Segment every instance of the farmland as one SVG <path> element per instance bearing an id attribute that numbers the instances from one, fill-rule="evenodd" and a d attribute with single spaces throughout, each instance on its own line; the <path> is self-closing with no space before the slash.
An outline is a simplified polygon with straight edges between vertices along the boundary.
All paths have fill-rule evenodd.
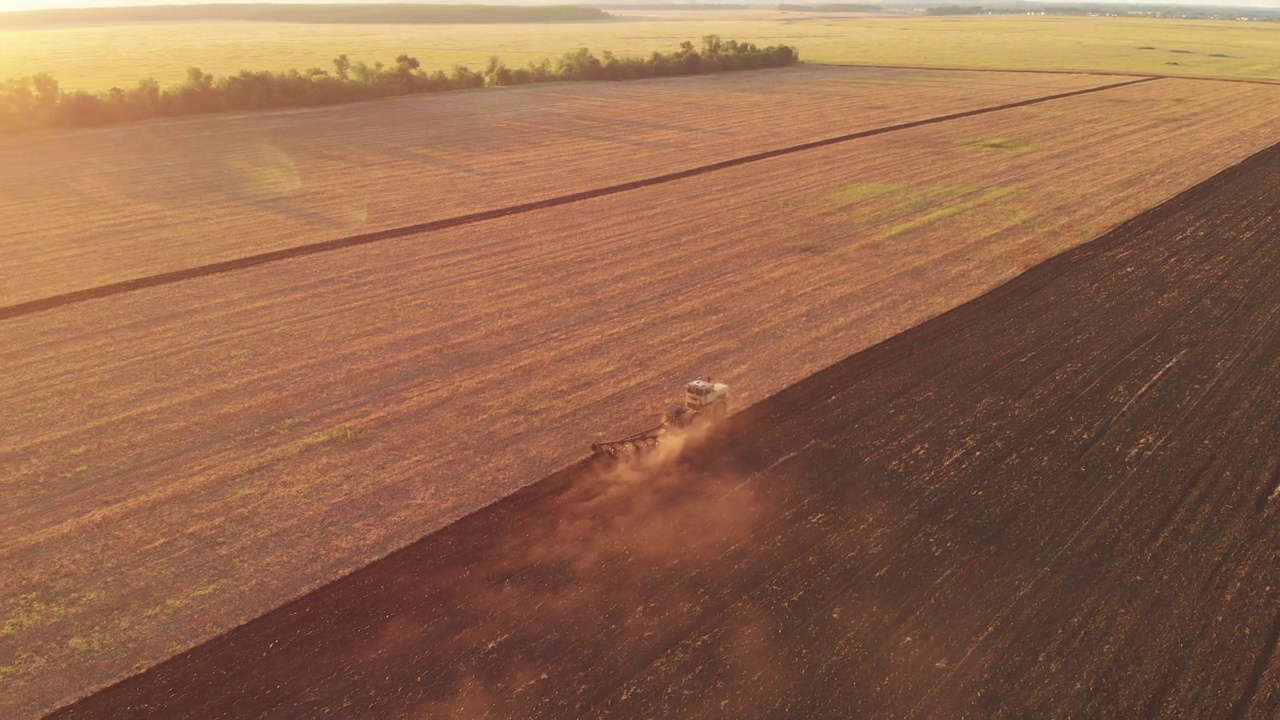
<path id="1" fill-rule="evenodd" d="M 881 134 L 617 194 L 62 307 L 0 323 L 3 493 L 3 640 L 17 649 L 0 669 L 12 691 L 0 700 L 0 715 L 30 714 L 170 656 L 445 526 L 580 457 L 592 438 L 626 431 L 656 415 L 677 380 L 708 372 L 732 379 L 744 402 L 762 399 L 852 354 L 934 317 L 1093 237 L 1280 139 L 1280 87 L 1162 79 Z M 192 169 L 187 152 L 301 138 L 350 154 L 349 187 L 381 188 L 367 216 L 390 225 L 592 187 L 601 163 L 647 175 L 887 124 L 1115 83 L 1119 79 L 992 73 L 950 85 L 939 72 L 809 68 L 744 78 L 691 78 L 661 83 L 524 90 L 434 98 L 415 112 L 500 117 L 478 144 L 400 168 L 366 134 L 371 106 L 144 126 L 56 137 L 126 173 L 106 147 L 135 148 L 166 132 L 171 163 Z M 177 171 L 130 197 L 150 173 L 119 177 L 113 220 L 101 220 L 92 201 L 46 206 L 44 245 L 31 233 L 5 251 L 17 258 L 46 252 L 47 284 L 28 266 L 7 299 L 23 299 L 205 259 L 194 248 L 208 242 L 215 258 L 281 243 L 269 212 L 243 224 L 201 197 L 205 186 Z M 337 170 L 305 200 L 339 213 L 352 194 Z M 67 244 L 78 214 L 122 260 Z M 519 153 L 529 127 L 556 127 L 574 116 L 581 124 Z M 208 212 L 157 214 L 139 228 L 129 218 L 185 203 Z M 255 165 L 270 184 L 288 164 L 270 157 Z M 416 132 L 465 142 L 447 121 Z M 418 143 L 388 121 L 386 147 Z M 672 110 L 657 123 L 644 105 L 647 92 Z M 762 96 L 792 115 L 761 117 Z M 312 238 L 300 224 L 286 242 Z M 361 156 L 353 137 L 378 148 Z"/>
<path id="2" fill-rule="evenodd" d="M 613 469 L 581 462 L 308 596 L 54 715 L 59 719 L 141 713 L 157 716 L 388 717 L 1221 717 L 1264 720 L 1280 713 L 1280 462 L 1270 441 L 1280 430 L 1280 395 L 1264 391 L 1280 371 L 1280 146 L 1276 146 L 993 291 L 811 376 L 754 406 L 714 431 L 684 458 Z"/>
<path id="3" fill-rule="evenodd" d="M 580 191 L 847 133 L 1116 82 L 1114 78 L 818 68 L 621 85 L 522 88 L 506 92 L 405 99 L 347 107 L 158 124 L 144 129 L 112 129 L 0 140 L 0 153 L 11 161 L 0 165 L 0 207 L 8 229 L 0 244 L 10 261 L 0 270 L 0 305 L 350 234 L 379 230 Z M 1249 92 L 1234 92 L 1232 109 L 1248 113 Z"/>
<path id="4" fill-rule="evenodd" d="M 94 27 L 0 30 L 0 79 L 49 72 L 70 89 L 104 90 L 152 77 L 167 85 L 182 82 L 190 65 L 220 76 L 240 71 L 330 68 L 333 57 L 346 53 L 356 60 L 390 62 L 400 53 L 415 55 L 427 69 L 448 69 L 458 63 L 479 69 L 495 54 L 512 66 L 557 57 L 578 46 L 624 54 L 646 54 L 712 33 L 765 45 L 796 45 L 805 61 L 941 65 L 945 66 L 1080 69 L 1280 79 L 1280 24 L 1186 20 L 1026 16 L 933 18 L 901 15 L 843 16 L 767 11 L 620 11 L 618 21 L 599 23 L 416 26 L 314 25 L 266 23 L 147 24 Z"/>

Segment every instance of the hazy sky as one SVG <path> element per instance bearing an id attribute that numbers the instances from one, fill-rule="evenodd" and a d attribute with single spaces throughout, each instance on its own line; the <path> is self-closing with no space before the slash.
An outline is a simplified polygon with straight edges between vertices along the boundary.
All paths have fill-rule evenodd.
<path id="1" fill-rule="evenodd" d="M 290 2 L 313 3 L 378 3 L 396 0 L 0 0 L 0 11 L 8 10 L 56 8 L 188 4 L 208 4 L 220 2 Z M 1207 6 L 1211 5 L 1237 7 L 1262 7 L 1275 8 L 1280 7 L 1280 0 L 1183 0 L 1111 0 L 1117 2 L 1169 5 L 1182 4 Z M 542 4 L 537 0 L 480 0 L 481 4 Z M 468 4 L 466 0 L 423 0 L 445 4 Z M 720 0 L 724 2 L 751 3 L 772 2 L 772 0 Z M 1104 2 L 1108 0 L 1074 0 L 1083 3 Z M 688 2 L 692 0 L 654 0 L 660 2 Z M 1044 2 L 1068 3 L 1072 0 L 1044 0 Z M 584 0 L 558 0 L 562 3 L 576 3 Z M 839 0 L 812 0 L 816 3 L 835 2 Z M 544 0 L 546 4 L 556 4 L 556 0 Z M 936 0 L 940 3 L 948 3 L 953 0 Z M 700 0 L 709 3 L 717 0 Z M 885 3 L 894 0 L 880 0 Z M 958 5 L 962 0 L 954 0 Z"/>

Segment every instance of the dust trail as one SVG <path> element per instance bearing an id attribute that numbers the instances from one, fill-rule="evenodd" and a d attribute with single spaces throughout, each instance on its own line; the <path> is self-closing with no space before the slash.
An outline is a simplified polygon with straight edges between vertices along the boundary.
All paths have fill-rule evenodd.
<path id="1" fill-rule="evenodd" d="M 585 682 L 586 677 L 616 674 L 619 685 L 627 677 L 626 667 L 600 668 L 592 661 L 600 646 L 628 649 L 624 656 L 642 666 L 666 649 L 654 643 L 671 625 L 686 624 L 703 612 L 702 576 L 717 571 L 715 559 L 751 540 L 757 525 L 771 514 L 770 503 L 735 469 L 701 467 L 715 441 L 714 427 L 665 432 L 655 448 L 609 461 L 601 459 L 588 464 L 555 503 L 556 510 L 517 532 L 505 533 L 480 554 L 487 560 L 453 567 L 438 582 L 443 623 L 424 617 L 383 624 L 374 643 L 363 643 L 357 660 L 342 658 L 343 665 L 378 666 L 431 649 L 434 672 L 422 676 L 411 704 L 417 717 L 495 716 L 502 717 L 544 717 L 551 688 L 580 686 L 584 707 L 599 699 L 592 695 L 611 683 Z M 455 606 L 452 598 L 466 598 L 465 606 Z"/>

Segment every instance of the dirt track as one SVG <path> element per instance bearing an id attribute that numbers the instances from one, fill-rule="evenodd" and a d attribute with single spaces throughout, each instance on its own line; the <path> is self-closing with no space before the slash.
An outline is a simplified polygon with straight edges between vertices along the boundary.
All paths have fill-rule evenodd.
<path id="1" fill-rule="evenodd" d="M 1280 539 L 1280 394 L 1271 391 L 1280 372 L 1280 148 L 1273 148 L 1076 250 L 1042 264 L 999 289 L 808 378 L 741 414 L 688 460 L 641 473 L 609 473 L 581 465 L 523 490 L 363 570 L 56 714 L 60 716 L 311 717 L 323 716 L 666 717 L 1275 717 L 1280 711 Z"/>

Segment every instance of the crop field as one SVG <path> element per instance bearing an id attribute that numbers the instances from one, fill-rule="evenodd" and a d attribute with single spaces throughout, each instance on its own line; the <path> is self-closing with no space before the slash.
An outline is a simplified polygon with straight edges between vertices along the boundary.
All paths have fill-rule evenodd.
<path id="1" fill-rule="evenodd" d="M 656 82 L 524 88 L 510 91 L 413 98 L 382 104 L 218 118 L 0 140 L 0 152 L 13 161 L 0 166 L 0 211 L 7 220 L 0 244 L 7 261 L 0 269 L 0 307 L 198 265 L 560 196 L 847 134 L 1121 82 L 1117 77 L 833 68 L 805 68 Z M 1158 90 L 1106 95 L 1111 99 L 1074 105 L 1087 112 L 1119 106 L 1149 114 L 1131 124 L 1134 143 L 1177 141 L 1195 147 L 1224 146 L 1223 163 L 1270 131 L 1276 91 L 1268 86 L 1216 85 L 1217 94 L 1197 92 L 1204 84 L 1162 81 Z M 958 161 L 1048 160 L 1054 137 L 1009 137 L 994 127 L 980 136 L 957 138 L 947 154 Z M 912 188 L 891 184 L 847 191 L 892 204 Z M 1046 117 L 1056 109 L 1042 105 L 998 115 Z M 1057 162 L 1076 163 L 1059 153 Z"/>
<path id="2" fill-rule="evenodd" d="M 985 292 L 1280 139 L 1280 86 L 1166 79 L 1102 88 L 1120 78 L 1093 79 L 1094 92 L 855 139 L 620 193 L 61 307 L 0 322 L 0 401 L 6 432 L 0 442 L 1 524 L 10 530 L 0 541 L 0 675 L 6 684 L 0 716 L 28 716 L 169 657 L 428 534 L 579 458 L 593 438 L 629 432 L 656 415 L 679 380 L 707 373 L 730 380 L 747 404 Z M 591 127 L 581 153 L 606 157 L 620 137 L 647 139 L 616 157 L 634 172 L 670 171 L 740 153 L 968 108 L 985 91 L 993 105 L 1091 87 L 1084 79 L 1003 74 L 958 96 L 939 89 L 939 72 L 806 69 L 778 74 L 782 103 L 813 102 L 812 111 L 759 126 L 758 106 L 729 103 L 724 77 L 569 89 L 431 98 L 439 114 L 473 103 L 512 103 L 512 118 L 559 97 L 585 115 L 593 93 L 658 93 L 717 106 L 726 134 L 693 159 L 661 126 L 637 134 L 623 122 Z M 384 192 L 426 217 L 588 187 L 564 180 L 563 159 L 582 138 L 540 146 L 492 187 L 493 200 L 466 206 L 467 186 L 451 191 L 429 163 L 420 192 L 408 170 L 392 168 Z M 129 146 L 129 133 L 188 132 L 212 148 L 243 141 L 255 121 L 282 139 L 286 123 L 296 137 L 327 133 L 333 147 L 356 152 L 370 106 L 355 106 L 345 126 L 337 111 L 262 115 L 213 125 L 201 120 L 62 136 L 65 142 Z M 229 234 L 226 217 L 190 213 L 161 220 L 155 237 Z M 157 184 L 132 203 L 202 203 L 199 184 Z M 842 113 L 836 91 L 861 79 L 899 88 L 873 104 L 852 92 Z M 100 257 L 73 250 L 62 262 L 90 275 Z M 496 148 L 519 134 L 501 126 L 487 131 Z M 499 169 L 501 156 L 479 161 L 473 148 L 467 166 Z M 141 252 L 110 271 L 136 273 Z M 710 116 L 690 113 L 677 121 L 695 129 Z M 219 252 L 261 247 L 234 239 Z M 50 222 L 66 222 L 72 211 L 51 209 Z M 351 165 L 382 166 L 375 152 Z M 111 244 L 129 246 L 121 227 Z M 69 272 L 51 287 L 72 287 Z M 185 144 L 171 161 L 185 164 Z"/>
<path id="3" fill-rule="evenodd" d="M 327 239 L 449 217 L 624 182 L 832 136 L 1117 82 L 1112 77 L 805 68 L 650 82 L 563 85 L 400 99 L 394 102 L 267 114 L 254 114 L 0 140 L 0 209 L 7 223 L 0 247 L 8 260 L 0 270 L 0 306 L 175 269 Z M 1229 110 L 1249 114 L 1250 92 L 1234 90 Z"/>
<path id="4" fill-rule="evenodd" d="M 130 86 L 150 76 L 166 84 L 182 82 L 190 65 L 221 76 L 242 70 L 331 69 L 332 59 L 344 53 L 356 60 L 390 62 L 402 52 L 416 56 L 427 69 L 449 69 L 457 63 L 480 68 L 495 53 L 512 66 L 555 57 L 580 46 L 623 54 L 647 55 L 711 33 L 764 45 L 784 43 L 797 46 L 803 60 L 827 63 L 849 62 L 984 67 L 1080 69 L 1280 79 L 1280 23 L 1162 19 L 1017 16 L 928 17 L 888 14 L 864 15 L 709 10 L 705 11 L 626 11 L 612 22 L 487 25 L 308 25 L 273 23 L 152 24 L 0 30 L 0 79 L 48 72 L 72 89 L 104 90 L 112 86 Z"/>
<path id="5" fill-rule="evenodd" d="M 1280 715 L 1280 457 L 1271 441 L 1280 431 L 1280 395 L 1268 391 L 1280 368 L 1280 148 L 1276 145 L 1090 242 L 1037 266 L 1003 286 L 792 385 L 691 442 L 694 451 L 615 467 L 582 461 L 346 577 L 58 713 L 54 717 L 404 717 L 846 717 L 959 718 L 1202 717 L 1266 720 Z"/>

